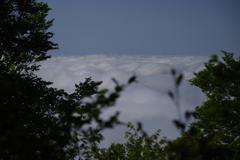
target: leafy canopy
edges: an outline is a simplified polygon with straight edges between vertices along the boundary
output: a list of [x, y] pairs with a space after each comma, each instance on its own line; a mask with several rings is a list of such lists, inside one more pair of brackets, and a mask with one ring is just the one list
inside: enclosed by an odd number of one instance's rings
[[222, 57], [223, 61], [219, 61], [216, 56], [213, 56], [211, 61], [205, 64], [206, 69], [194, 74], [197, 76], [189, 81], [192, 85], [198, 86], [204, 92], [208, 99], [206, 102], [203, 102], [202, 106], [196, 107], [196, 111], [193, 115], [198, 121], [190, 125], [198, 128], [206, 135], [212, 134], [221, 135], [216, 139], [216, 143], [225, 147], [235, 152], [236, 153], [240, 153], [240, 106], [239, 108], [240, 100], [240, 59], [239, 57], [235, 60], [232, 53], [222, 51], [226, 56]]
[[45, 19], [50, 9], [46, 3], [40, 2], [38, 3], [34, 0], [0, 0], [0, 18], [1, 16], [0, 25], [0, 70], [3, 71], [13, 69], [18, 72], [24, 71], [27, 72], [31, 71], [35, 71], [39, 69], [39, 67], [36, 63], [50, 58], [51, 57], [46, 55], [46, 52], [53, 49], [57, 49], [57, 45], [49, 40], [55, 35], [51, 32], [48, 32], [49, 27], [52, 26], [53, 20], [48, 21]]
[[[118, 113], [116, 113], [104, 121], [100, 116], [104, 108], [111, 107], [119, 96], [125, 85], [119, 85], [116, 81], [116, 86], [113, 92], [106, 94], [109, 90], [99, 90], [98, 88], [101, 82], [95, 82], [88, 78], [85, 81], [75, 85], [76, 89], [71, 95], [63, 90], [49, 87], [53, 83], [44, 81], [33, 73], [40, 69], [37, 63], [51, 57], [46, 54], [48, 50], [57, 49], [57, 45], [49, 40], [54, 34], [47, 31], [54, 20], [48, 21], [45, 19], [49, 10], [47, 4], [40, 2], [38, 3], [34, 0], [2, 0], [0, 3], [0, 34], [0, 83], [1, 87], [0, 94], [0, 159], [9, 159], [13, 160], [28, 159], [48, 159], [56, 160], [73, 159], [77, 157], [83, 157], [89, 154], [88, 149], [90, 145], [98, 143], [102, 138], [100, 131], [120, 123], [118, 120]], [[91, 102], [85, 103], [82, 100], [87, 97], [91, 98]], [[98, 126], [96, 128], [91, 125], [94, 120]], [[131, 77], [128, 84], [134, 81], [135, 77]]]
[[88, 159], [109, 160], [160, 160], [165, 159], [166, 153], [165, 155], [164, 147], [166, 143], [167, 142], [165, 138], [161, 139], [159, 139], [160, 134], [160, 130], [157, 130], [155, 134], [153, 134], [149, 137], [143, 136], [145, 135], [141, 133], [141, 129], [139, 128], [136, 129], [130, 122], [127, 124], [127, 128], [129, 128], [129, 131], [127, 131], [125, 137], [127, 140], [126, 142], [122, 144], [118, 143], [113, 143], [108, 147], [110, 148], [100, 148], [96, 145], [92, 145], [91, 148], [91, 155]]
[[222, 51], [224, 54], [222, 62], [218, 60], [217, 56], [213, 55], [208, 63], [205, 63], [205, 69], [193, 74], [197, 76], [189, 81], [191, 85], [197, 86], [202, 89], [203, 93], [207, 96], [207, 101], [203, 102], [201, 106], [197, 106], [192, 114], [196, 121], [190, 124], [189, 129], [181, 134], [183, 135], [168, 144], [165, 149], [170, 151], [168, 157], [171, 159], [196, 159], [200, 160], [211, 159], [240, 159], [240, 110], [239, 106], [240, 102], [240, 58], [235, 59], [233, 53]]

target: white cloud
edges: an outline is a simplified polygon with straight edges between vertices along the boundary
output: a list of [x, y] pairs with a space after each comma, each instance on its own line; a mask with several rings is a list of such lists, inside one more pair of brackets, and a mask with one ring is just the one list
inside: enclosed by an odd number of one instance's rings
[[[165, 56], [115, 55], [110, 55], [98, 54], [100, 55], [76, 56], [64, 56], [52, 57], [51, 59], [41, 63], [41, 70], [36, 73], [45, 80], [54, 82], [53, 87], [62, 88], [69, 92], [74, 91], [74, 84], [76, 84], [88, 77], [92, 77], [92, 80], [97, 81], [103, 81], [101, 88], [107, 88], [111, 89], [115, 86], [111, 79], [113, 76], [121, 84], [126, 83], [129, 77], [135, 74], [139, 83], [130, 85], [126, 90], [124, 90], [117, 102], [116, 106], [105, 111], [102, 117], [107, 117], [119, 109], [120, 113], [120, 120], [126, 122], [130, 121], [136, 124], [137, 120], [143, 122], [143, 127], [151, 134], [158, 129], [162, 129], [162, 135], [170, 138], [174, 138], [179, 135], [179, 133], [172, 123], [172, 119], [178, 119], [176, 107], [166, 92], [173, 89], [173, 79], [170, 72], [173, 67], [179, 72], [184, 74], [184, 78], [180, 88], [180, 97], [182, 111], [189, 110], [193, 110], [195, 106], [200, 105], [206, 98], [199, 88], [189, 85], [187, 79], [193, 78], [193, 72], [197, 72], [205, 68], [204, 67], [203, 63], [208, 61], [209, 57], [189, 56]], [[112, 130], [104, 131], [105, 141], [101, 144], [104, 146], [108, 146], [110, 142], [122, 142], [127, 127], [119, 126]]]

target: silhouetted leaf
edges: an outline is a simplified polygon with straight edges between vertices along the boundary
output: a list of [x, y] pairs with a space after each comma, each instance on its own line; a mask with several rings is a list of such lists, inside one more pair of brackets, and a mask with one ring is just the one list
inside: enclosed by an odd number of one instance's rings
[[180, 83], [183, 77], [183, 74], [180, 74], [176, 80], [176, 85], [178, 86]]
[[170, 91], [169, 90], [168, 95], [172, 98], [170, 99], [174, 99], [174, 96], [172, 92]]

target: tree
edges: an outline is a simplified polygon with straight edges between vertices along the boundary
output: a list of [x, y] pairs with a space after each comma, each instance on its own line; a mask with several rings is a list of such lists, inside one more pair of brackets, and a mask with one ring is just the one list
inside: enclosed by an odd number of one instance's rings
[[2, 0], [0, 3], [0, 14], [1, 18], [0, 23], [0, 67], [1, 71], [10, 69], [15, 68], [15, 71], [21, 72], [22, 71], [28, 72], [38, 70], [39, 66], [35, 63], [49, 58], [51, 57], [46, 55], [46, 52], [53, 49], [57, 49], [57, 45], [49, 40], [54, 35], [52, 32], [48, 32], [49, 27], [52, 25], [53, 20], [47, 21], [45, 19], [50, 9], [47, 4], [42, 2], [38, 3], [34, 0]]
[[223, 61], [218, 60], [217, 56], [213, 56], [208, 63], [205, 63], [205, 69], [194, 74], [196, 77], [190, 80], [191, 85], [198, 86], [208, 98], [206, 102], [203, 102], [201, 106], [197, 106], [192, 114], [196, 121], [190, 124], [189, 128], [190, 129], [182, 133], [182, 136], [169, 143], [165, 149], [169, 151], [168, 157], [171, 159], [212, 159], [240, 159], [240, 110], [239, 106], [240, 102], [240, 59], [239, 57], [235, 60], [232, 53], [222, 51], [224, 54]]
[[[0, 83], [1, 87], [0, 94], [0, 159], [19, 159], [35, 159], [74, 159], [76, 156], [81, 157], [88, 155], [88, 145], [98, 143], [102, 138], [100, 131], [108, 127], [112, 127], [116, 124], [120, 123], [117, 118], [118, 112], [107, 120], [100, 119], [103, 108], [111, 107], [119, 96], [120, 92], [124, 89], [125, 85], [119, 85], [115, 79], [116, 85], [115, 89], [112, 93], [106, 94], [109, 90], [99, 90], [98, 87], [101, 83], [92, 81], [91, 78], [86, 78], [85, 82], [81, 82], [77, 84], [74, 93], [68, 94], [63, 90], [50, 87], [51, 82], [47, 82], [36, 76], [33, 71], [37, 71], [39, 68], [38, 62], [45, 60], [51, 57], [46, 55], [48, 50], [55, 49], [57, 45], [49, 40], [54, 34], [46, 31], [52, 25], [52, 21], [46, 21], [45, 18], [50, 8], [43, 2], [38, 3], [33, 0], [4, 0], [0, 2], [0, 13], [1, 17], [0, 24]], [[82, 99], [87, 97], [91, 98], [93, 102], [83, 103]], [[92, 127], [91, 124], [94, 120], [97, 124], [97, 127]], [[129, 81], [130, 83], [134, 81], [136, 77], [132, 77]]]
[[160, 134], [160, 130], [157, 130], [155, 134], [154, 134], [149, 137], [144, 136], [141, 132], [141, 128], [136, 128], [129, 122], [127, 126], [130, 130], [126, 132], [125, 138], [127, 138], [126, 142], [122, 144], [118, 143], [113, 143], [108, 147], [110, 148], [99, 148], [98, 146], [94, 145], [91, 146], [91, 150], [92, 156], [88, 159], [109, 160], [120, 160], [118, 159], [125, 160], [160, 160], [165, 159], [164, 145], [166, 144], [166, 140], [165, 138], [161, 139], [159, 139]]
[[240, 153], [240, 106], [239, 108], [240, 100], [240, 59], [239, 57], [235, 60], [232, 53], [221, 51], [224, 53], [223, 62], [217, 60], [217, 56], [209, 62], [205, 64], [206, 69], [194, 74], [196, 77], [190, 80], [191, 84], [200, 87], [209, 100], [203, 103], [201, 107], [196, 107], [196, 111], [193, 115], [198, 121], [190, 125], [198, 128], [207, 135], [210, 134], [222, 134], [215, 140], [220, 144], [236, 153]]

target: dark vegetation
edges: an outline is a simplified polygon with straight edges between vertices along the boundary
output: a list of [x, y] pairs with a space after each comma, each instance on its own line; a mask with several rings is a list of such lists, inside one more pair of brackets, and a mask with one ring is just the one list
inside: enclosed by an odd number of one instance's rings
[[[182, 118], [173, 122], [181, 130], [182, 136], [170, 142], [165, 138], [159, 140], [160, 130], [149, 137], [141, 127], [141, 122], [136, 129], [130, 122], [127, 126], [130, 130], [126, 132], [127, 141], [122, 144], [112, 144], [107, 148], [100, 148], [96, 145], [102, 140], [101, 131], [106, 128], [110, 128], [122, 123], [118, 121], [118, 113], [105, 120], [100, 118], [103, 109], [114, 105], [122, 90], [129, 84], [135, 81], [135, 77], [131, 77], [126, 85], [121, 85], [113, 79], [116, 85], [114, 92], [107, 94], [108, 90], [99, 90], [98, 86], [102, 83], [93, 81], [89, 78], [77, 84], [74, 93], [68, 94], [63, 90], [50, 87], [52, 83], [44, 81], [33, 73], [41, 67], [37, 63], [48, 59], [47, 51], [57, 49], [57, 45], [49, 40], [54, 34], [48, 30], [54, 20], [46, 21], [46, 17], [50, 8], [43, 2], [38, 3], [34, 0], [1, 0], [0, 5], [0, 82], [1, 87], [0, 94], [0, 160], [58, 160], [81, 158], [88, 159], [117, 159], [136, 160], [141, 159], [145, 160], [164, 159], [212, 159], [240, 159], [240, 109], [239, 105], [240, 97], [240, 59], [234, 59], [233, 54], [224, 51], [223, 61], [219, 61], [216, 56], [212, 56], [205, 69], [195, 74], [195, 78], [189, 80], [190, 84], [201, 88], [209, 99], [200, 106], [196, 107], [195, 111], [186, 113], [184, 118], [187, 120], [192, 117], [198, 120], [188, 125]], [[182, 75], [175, 75], [174, 69], [172, 73], [176, 81], [176, 91], [182, 79]], [[177, 102], [177, 93], [169, 92], [170, 96], [175, 102], [179, 110], [180, 106]], [[82, 99], [93, 95], [97, 96], [91, 102], [83, 103]], [[93, 121], [97, 122], [97, 127], [89, 126]]]

